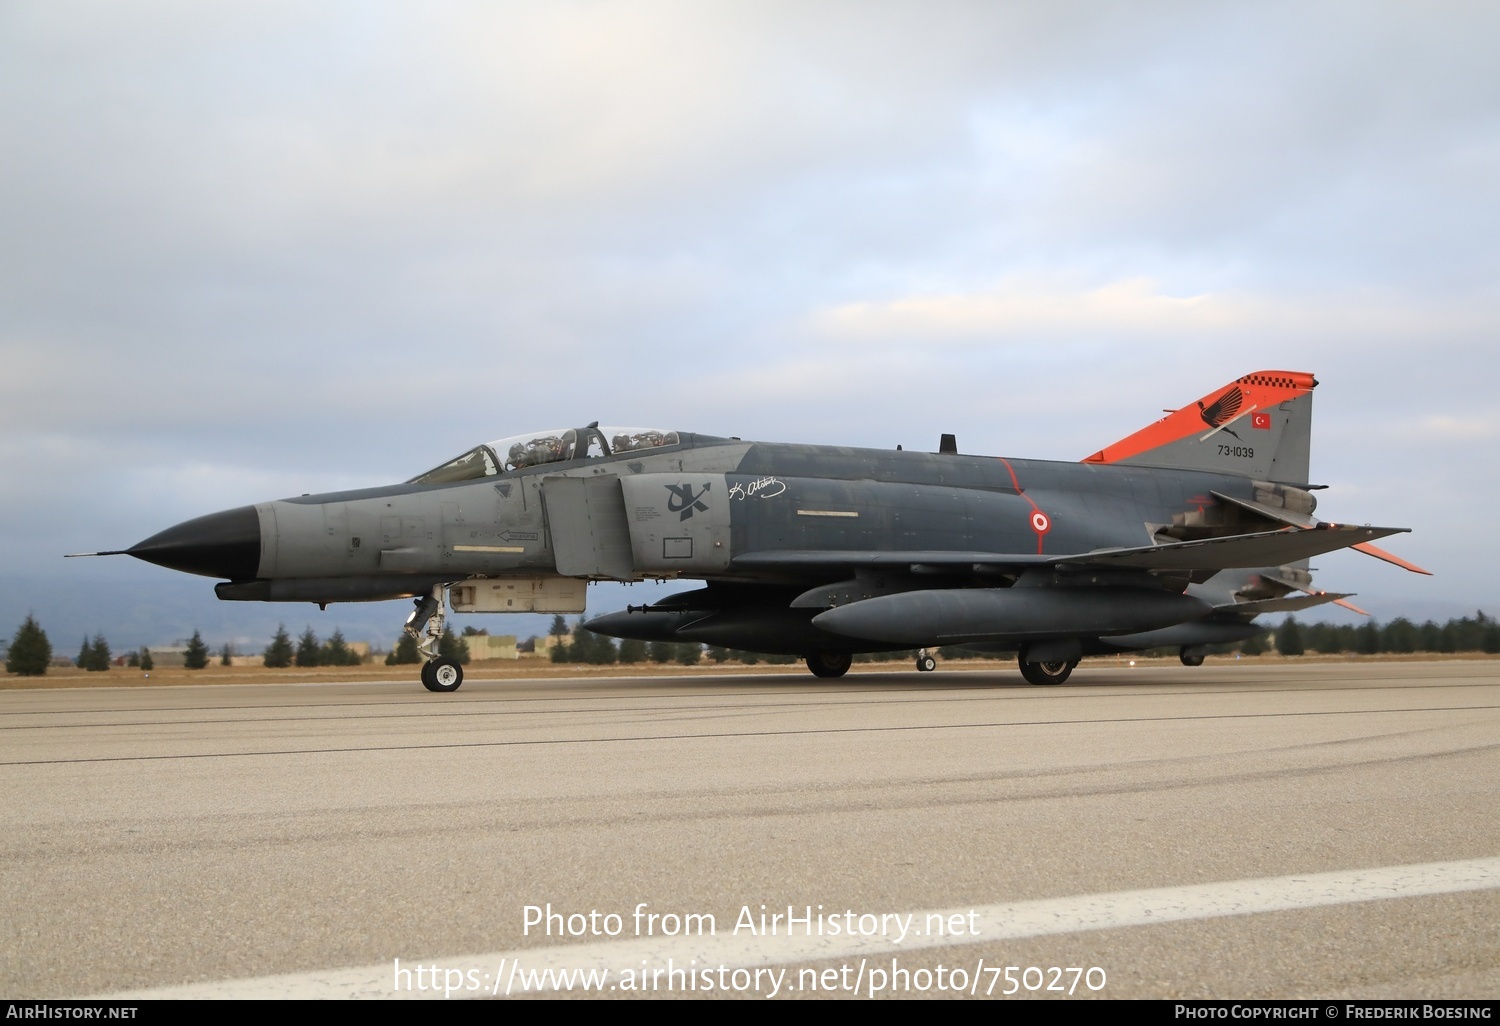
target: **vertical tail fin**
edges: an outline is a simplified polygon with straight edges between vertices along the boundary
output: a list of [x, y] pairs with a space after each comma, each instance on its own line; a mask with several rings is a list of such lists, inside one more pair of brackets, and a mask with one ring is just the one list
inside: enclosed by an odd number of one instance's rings
[[1309, 479], [1312, 390], [1319, 384], [1310, 373], [1268, 370], [1247, 374], [1088, 457], [1083, 462], [1213, 471], [1279, 483], [1305, 485]]

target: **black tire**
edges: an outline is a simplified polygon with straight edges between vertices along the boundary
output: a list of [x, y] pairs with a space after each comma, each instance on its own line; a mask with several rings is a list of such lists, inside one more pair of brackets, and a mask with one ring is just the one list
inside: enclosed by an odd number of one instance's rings
[[1077, 664], [1077, 660], [1061, 662], [1026, 662], [1024, 652], [1018, 661], [1023, 678], [1032, 685], [1059, 685], [1066, 681]]
[[1180, 661], [1184, 666], [1195, 667], [1200, 666], [1204, 663], [1205, 657], [1205, 653], [1201, 648], [1191, 647], [1183, 647], [1180, 652]]
[[455, 692], [463, 682], [463, 670], [461, 665], [454, 660], [447, 658], [439, 658], [423, 665], [421, 672], [422, 683], [430, 692]]
[[822, 678], [837, 678], [843, 676], [849, 669], [852, 664], [852, 655], [848, 653], [822, 652], [808, 655], [804, 658], [808, 669], [815, 675]]
[[929, 655], [925, 655], [918, 658], [916, 662], [916, 667], [919, 672], [931, 672], [935, 670], [937, 665], [935, 659]]

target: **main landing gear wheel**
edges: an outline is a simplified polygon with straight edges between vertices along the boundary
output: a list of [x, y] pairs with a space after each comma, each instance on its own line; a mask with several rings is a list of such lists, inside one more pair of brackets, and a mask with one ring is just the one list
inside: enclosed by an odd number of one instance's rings
[[918, 651], [916, 659], [916, 669], [920, 672], [933, 672], [936, 668], [937, 664], [935, 659], [924, 649]]
[[1205, 658], [1205, 651], [1201, 648], [1184, 646], [1180, 651], [1180, 660], [1183, 665], [1191, 667], [1201, 666], [1204, 662]]
[[852, 655], [848, 653], [823, 652], [811, 654], [805, 657], [805, 662], [809, 670], [818, 677], [827, 678], [835, 678], [843, 676], [849, 669], [852, 664]]
[[1023, 656], [1018, 660], [1023, 679], [1034, 685], [1058, 685], [1066, 681], [1077, 664], [1077, 660], [1053, 662], [1027, 662]]
[[463, 668], [454, 659], [440, 658], [424, 664], [421, 671], [422, 682], [429, 691], [438, 692], [453, 692], [459, 688], [463, 679]]

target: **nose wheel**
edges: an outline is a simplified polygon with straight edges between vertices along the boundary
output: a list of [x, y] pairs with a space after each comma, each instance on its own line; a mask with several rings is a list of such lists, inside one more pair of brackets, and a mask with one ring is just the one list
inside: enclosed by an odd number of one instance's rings
[[916, 657], [916, 669], [920, 672], [933, 672], [936, 668], [937, 664], [935, 660], [925, 648], [919, 650]]
[[459, 688], [463, 679], [463, 670], [461, 665], [449, 658], [438, 658], [423, 665], [421, 672], [422, 682], [427, 690], [435, 692], [453, 692]]

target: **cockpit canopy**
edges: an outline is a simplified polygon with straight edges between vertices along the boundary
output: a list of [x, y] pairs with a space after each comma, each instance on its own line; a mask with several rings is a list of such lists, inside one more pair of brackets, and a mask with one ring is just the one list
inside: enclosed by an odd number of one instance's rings
[[483, 444], [413, 479], [409, 483], [436, 484], [478, 479], [510, 472], [529, 467], [577, 459], [596, 458], [681, 444], [679, 432], [635, 427], [600, 427], [595, 423], [584, 428], [548, 430], [513, 436]]

